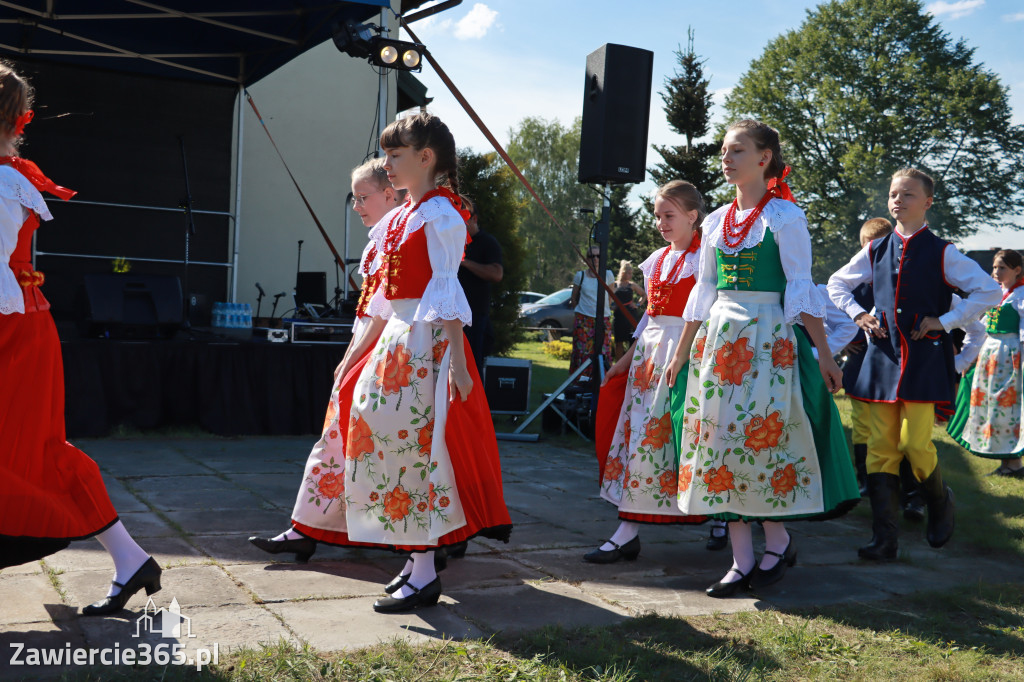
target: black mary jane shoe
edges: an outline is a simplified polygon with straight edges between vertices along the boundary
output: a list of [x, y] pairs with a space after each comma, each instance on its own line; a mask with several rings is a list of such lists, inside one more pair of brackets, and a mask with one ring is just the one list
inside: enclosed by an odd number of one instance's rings
[[739, 580], [731, 582], [718, 582], [706, 589], [706, 593], [709, 597], [716, 598], [725, 598], [733, 596], [739, 592], [749, 590], [752, 572], [745, 574], [734, 568], [730, 569], [729, 573], [735, 573], [741, 576]]
[[304, 537], [296, 539], [278, 540], [253, 536], [247, 539], [251, 544], [262, 550], [271, 554], [288, 553], [295, 553], [296, 563], [307, 563], [310, 557], [315, 553], [317, 546], [317, 541]]
[[435, 579], [422, 588], [417, 588], [410, 584], [406, 585], [413, 590], [413, 594], [405, 597], [389, 597], [378, 600], [373, 604], [374, 611], [380, 613], [400, 613], [409, 611], [422, 606], [431, 606], [437, 603], [441, 594], [441, 583], [439, 577], [435, 577]]
[[[719, 551], [727, 547], [729, 541], [728, 526], [722, 526], [712, 525], [706, 545], [706, 549], [710, 551]], [[716, 534], [717, 529], [721, 531], [721, 534]]]
[[396, 577], [384, 587], [384, 592], [387, 594], [392, 594], [407, 583], [411, 573], [407, 574], [401, 574]]
[[112, 580], [113, 585], [120, 588], [120, 592], [83, 608], [81, 614], [87, 616], [101, 616], [113, 614], [122, 610], [131, 597], [141, 589], [145, 589], [147, 596], [154, 594], [162, 588], [160, 583], [162, 570], [151, 556], [135, 573], [126, 583], [122, 584]]
[[778, 561], [772, 568], [765, 570], [758, 567], [752, 572], [750, 582], [750, 589], [756, 590], [773, 584], [781, 580], [785, 574], [787, 569], [796, 563], [797, 554], [792, 537], [791, 537], [787, 546], [782, 554], [765, 549], [765, 554], [770, 554], [777, 557]]
[[629, 561], [633, 561], [638, 557], [641, 547], [638, 535], [621, 546], [611, 540], [606, 541], [614, 546], [614, 549], [606, 551], [598, 548], [584, 555], [583, 559], [587, 562], [601, 564], [608, 564], [616, 562], [622, 559]]

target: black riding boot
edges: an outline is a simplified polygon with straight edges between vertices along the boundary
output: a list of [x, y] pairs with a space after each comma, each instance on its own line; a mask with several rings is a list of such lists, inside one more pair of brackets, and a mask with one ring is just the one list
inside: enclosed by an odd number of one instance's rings
[[857, 478], [861, 498], [868, 496], [866, 463], [867, 449], [867, 444], [854, 444], [854, 461]]
[[901, 503], [904, 518], [910, 521], [921, 522], [925, 520], [925, 498], [921, 483], [916, 478], [913, 472], [913, 468], [908, 460], [904, 458], [901, 463], [900, 468], [901, 494]]
[[935, 548], [942, 547], [952, 536], [954, 529], [954, 498], [952, 490], [943, 483], [938, 464], [922, 485], [928, 508], [928, 519], [926, 535], [929, 544]]
[[869, 544], [858, 549], [858, 555], [862, 558], [871, 560], [890, 561], [897, 557], [898, 541], [898, 522], [900, 481], [898, 476], [884, 473], [872, 473], [867, 475], [868, 487], [873, 519], [873, 538]]

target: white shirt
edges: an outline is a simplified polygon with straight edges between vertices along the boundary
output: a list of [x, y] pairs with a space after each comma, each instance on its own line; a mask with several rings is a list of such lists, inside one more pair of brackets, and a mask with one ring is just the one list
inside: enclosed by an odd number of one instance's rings
[[[976, 262], [959, 252], [955, 245], [949, 244], [943, 252], [943, 274], [947, 283], [967, 293], [968, 297], [953, 305], [949, 311], [938, 318], [943, 328], [947, 333], [956, 328], [962, 328], [972, 321], [976, 320], [988, 309], [998, 304], [1001, 296], [999, 286]], [[854, 300], [852, 291], [862, 283], [872, 281], [873, 273], [869, 243], [845, 266], [830, 277], [828, 285], [828, 292], [834, 303], [852, 319], [867, 311]], [[895, 238], [909, 239], [896, 232]]]
[[[573, 280], [573, 285], [579, 287], [580, 292], [579, 299], [574, 311], [590, 317], [596, 317], [598, 288], [601, 288], [596, 277], [586, 276], [582, 270], [575, 273]], [[606, 290], [604, 312], [606, 317], [612, 313], [611, 304]], [[605, 281], [610, 286], [614, 286], [615, 278], [611, 270], [606, 270]]]
[[35, 211], [44, 220], [50, 220], [52, 217], [40, 192], [19, 172], [10, 165], [0, 165], [0, 314], [24, 313], [24, 295], [15, 275], [10, 267], [10, 258], [16, 248], [20, 229], [29, 216], [29, 211]]
[[[826, 313], [824, 323], [827, 341], [830, 350], [834, 355], [855, 339], [861, 331], [854, 321], [835, 305], [828, 296], [827, 287], [823, 283], [815, 286], [826, 301]], [[818, 350], [815, 348], [815, 356]]]
[[[781, 262], [787, 281], [783, 304], [786, 320], [791, 324], [798, 322], [802, 312], [821, 319], [825, 317], [825, 299], [815, 287], [811, 278], [811, 243], [805, 214], [797, 205], [789, 201], [773, 198], [766, 205], [745, 239], [735, 247], [725, 245], [722, 228], [728, 205], [722, 207], [707, 216], [702, 226], [703, 233], [708, 235], [702, 246], [697, 283], [689, 299], [683, 316], [686, 321], [702, 321], [707, 319], [712, 305], [717, 299], [717, 248], [729, 254], [756, 247], [764, 238], [766, 229], [770, 229], [778, 247]], [[752, 209], [736, 212], [736, 219], [742, 221]]]
[[[957, 372], [963, 373], [969, 366], [975, 362], [987, 337], [986, 324], [983, 317], [981, 320], [974, 320], [964, 327], [967, 333], [965, 337], [961, 351], [955, 358]], [[1024, 286], [1014, 290], [999, 306], [1011, 305], [1021, 318], [1018, 331], [1020, 346], [1024, 350]], [[1004, 295], [1006, 290], [1002, 290]]]
[[[651, 281], [658, 259], [664, 251], [668, 249], [659, 274], [659, 279], [664, 282], [678, 261], [681, 254], [685, 253], [685, 260], [671, 283], [675, 283], [695, 275], [698, 271], [700, 260], [700, 248], [693, 252], [672, 250], [670, 245], [654, 252], [639, 266], [645, 280], [645, 288], [649, 293], [651, 289]], [[634, 332], [632, 338], [638, 339], [646, 327], [649, 320], [649, 314], [645, 311]]]

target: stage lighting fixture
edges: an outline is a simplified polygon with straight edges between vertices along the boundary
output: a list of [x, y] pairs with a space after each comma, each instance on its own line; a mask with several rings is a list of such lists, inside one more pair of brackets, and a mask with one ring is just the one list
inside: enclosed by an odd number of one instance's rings
[[366, 58], [374, 65], [383, 68], [407, 71], [420, 71], [422, 67], [422, 56], [425, 52], [425, 46], [412, 42], [390, 39], [383, 36], [374, 34], [374, 30], [380, 31], [380, 26], [356, 23], [350, 20], [334, 30], [333, 39], [338, 50], [353, 57]]

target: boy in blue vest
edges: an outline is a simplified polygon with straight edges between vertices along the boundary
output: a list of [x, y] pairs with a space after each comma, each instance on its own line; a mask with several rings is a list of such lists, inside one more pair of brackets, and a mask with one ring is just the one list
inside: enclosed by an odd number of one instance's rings
[[[999, 303], [1001, 293], [997, 284], [974, 262], [928, 229], [926, 213], [933, 203], [934, 180], [920, 170], [905, 167], [892, 176], [887, 205], [896, 222], [896, 231], [873, 241], [830, 278], [828, 288], [831, 299], [865, 331], [869, 340], [860, 372], [849, 393], [853, 398], [870, 403], [870, 430], [866, 468], [873, 519], [873, 539], [857, 551], [860, 557], [872, 560], [894, 560], [897, 555], [901, 460], [907, 458], [922, 487], [928, 506], [927, 540], [932, 547], [941, 547], [951, 538], [954, 527], [953, 492], [943, 483], [931, 437], [936, 404], [951, 404], [955, 395], [954, 349], [950, 331], [976, 321], [987, 309]], [[853, 290], [864, 282], [872, 285], [876, 313], [872, 315], [854, 300]], [[953, 290], [965, 291], [966, 297], [954, 305]], [[907, 427], [903, 452], [900, 448], [901, 426]]]

